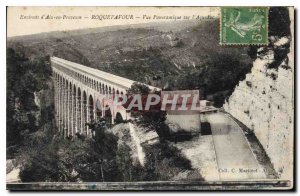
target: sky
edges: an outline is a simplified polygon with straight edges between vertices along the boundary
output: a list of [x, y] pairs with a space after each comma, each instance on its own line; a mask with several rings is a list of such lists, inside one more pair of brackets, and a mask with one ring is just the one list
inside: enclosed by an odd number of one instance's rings
[[[195, 20], [203, 16], [209, 16], [218, 17], [219, 12], [219, 8], [215, 7], [23, 7], [20, 6], [16, 7], [7, 7], [7, 37], [20, 36], [52, 31], [62, 31], [109, 26], [155, 22], [174, 21], [173, 17], [182, 17], [178, 20], [186, 20], [185, 16], [191, 20]], [[170, 18], [165, 18], [167, 16]]]

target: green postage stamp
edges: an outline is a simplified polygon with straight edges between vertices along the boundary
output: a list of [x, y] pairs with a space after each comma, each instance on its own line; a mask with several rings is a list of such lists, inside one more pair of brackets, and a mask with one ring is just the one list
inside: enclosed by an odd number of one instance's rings
[[220, 43], [224, 45], [241, 45], [239, 44], [248, 45], [264, 45], [268, 44], [268, 7], [221, 7], [221, 22]]

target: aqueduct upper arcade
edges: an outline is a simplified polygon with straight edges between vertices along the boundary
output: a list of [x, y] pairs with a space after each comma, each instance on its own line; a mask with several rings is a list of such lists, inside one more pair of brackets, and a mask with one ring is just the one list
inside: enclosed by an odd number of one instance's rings
[[[55, 92], [55, 109], [57, 122], [59, 130], [64, 132], [65, 137], [73, 137], [77, 134], [89, 136], [91, 133], [86, 123], [94, 121], [101, 117], [105, 117], [109, 123], [113, 124], [115, 119], [118, 118], [127, 119], [129, 115], [124, 108], [120, 110], [119, 108], [116, 112], [112, 106], [113, 101], [109, 95], [120, 94], [126, 94], [126, 90], [130, 88], [134, 81], [95, 69], [59, 58], [55, 57], [51, 57], [51, 64], [53, 71], [53, 76]], [[149, 86], [150, 90], [156, 87]]]

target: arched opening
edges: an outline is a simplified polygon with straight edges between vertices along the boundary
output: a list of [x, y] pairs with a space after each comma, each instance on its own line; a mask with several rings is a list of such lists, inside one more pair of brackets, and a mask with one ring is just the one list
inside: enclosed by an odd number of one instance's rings
[[105, 93], [103, 94], [107, 94], [108, 92], [108, 88], [106, 84], [105, 87]]
[[111, 87], [109, 87], [109, 92], [108, 92], [110, 96], [111, 94]]
[[110, 128], [112, 124], [112, 113], [110, 108], [109, 105], [106, 105], [105, 108], [105, 120], [108, 127]]
[[83, 99], [82, 105], [83, 103], [82, 109], [83, 107], [82, 112], [83, 112], [82, 117], [82, 127], [83, 125], [82, 129], [83, 128], [82, 130], [84, 130], [84, 133], [87, 134], [87, 130], [88, 130], [86, 123], [87, 123], [87, 117], [86, 119], [87, 115], [87, 96], [85, 91], [83, 91], [83, 95], [82, 99]]
[[89, 122], [94, 122], [95, 118], [94, 120], [94, 101], [92, 95], [89, 96], [89, 101], [88, 105], [89, 109], [88, 107], [89, 111]]
[[72, 96], [72, 109], [73, 107], [72, 117], [73, 121], [72, 119], [72, 126], [73, 134], [75, 134], [77, 132], [76, 123], [77, 122], [76, 115], [78, 111], [76, 105], [77, 107], [76, 101], [77, 103], [76, 95], [77, 97], [76, 92], [76, 87], [74, 83], [73, 87]]
[[63, 129], [64, 137], [68, 137], [68, 122], [67, 118], [68, 112], [67, 113], [68, 109], [67, 105], [68, 97], [68, 82], [64, 77], [63, 79], [63, 103], [62, 101], [63, 107], [62, 111], [63, 113]]
[[66, 78], [62, 77], [62, 85], [65, 86], [65, 79]]
[[117, 89], [116, 94], [119, 94], [119, 90], [118, 91]]
[[102, 85], [103, 84], [99, 83], [99, 93], [102, 94], [102, 88], [101, 90]]
[[115, 123], [119, 124], [117, 123], [122, 123], [123, 122], [123, 118], [121, 114], [118, 112], [117, 111], [115, 122]]
[[77, 104], [76, 108], [77, 114], [76, 116], [77, 120], [76, 118], [77, 122], [76, 125], [77, 125], [76, 129], [78, 133], [79, 132], [82, 133], [83, 131], [82, 117], [81, 108], [82, 107], [81, 104], [81, 90], [82, 89], [78, 88], [77, 93], [77, 102], [76, 106]]
[[67, 115], [68, 121], [68, 133], [70, 140], [73, 136], [73, 131], [72, 126], [73, 120], [72, 122], [73, 107], [72, 102], [73, 104], [72, 88], [73, 86], [71, 82], [69, 82], [68, 89], [68, 101], [67, 99], [68, 105], [68, 117]]
[[99, 120], [102, 116], [102, 105], [100, 100], [98, 99], [96, 102], [96, 108], [95, 106], [96, 110], [96, 120]]

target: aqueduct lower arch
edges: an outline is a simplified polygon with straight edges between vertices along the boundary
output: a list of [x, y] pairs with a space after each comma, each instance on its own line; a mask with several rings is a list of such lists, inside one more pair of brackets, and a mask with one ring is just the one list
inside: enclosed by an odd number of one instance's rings
[[[113, 94], [126, 94], [126, 90], [130, 88], [134, 81], [95, 69], [59, 58], [55, 57], [51, 57], [51, 65], [53, 72], [53, 77], [55, 93], [55, 110], [58, 129], [63, 132], [65, 137], [75, 138], [73, 137], [79, 134], [81, 135], [90, 136], [91, 132], [85, 123], [95, 121], [101, 117], [104, 117], [108, 121], [113, 124], [116, 118], [128, 119], [129, 115], [124, 108], [115, 112], [113, 107], [111, 107], [112, 103], [111, 96]], [[156, 88], [148, 85], [150, 89]], [[104, 97], [104, 99], [99, 100], [99, 97]], [[108, 110], [106, 106], [110, 108]]]

